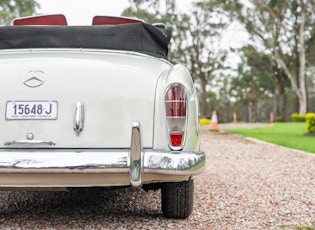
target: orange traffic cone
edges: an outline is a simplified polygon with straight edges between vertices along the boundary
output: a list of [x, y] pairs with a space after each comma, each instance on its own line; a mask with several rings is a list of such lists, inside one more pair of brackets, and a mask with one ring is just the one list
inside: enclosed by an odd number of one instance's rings
[[215, 110], [214, 109], [211, 119], [210, 129], [208, 130], [213, 131], [219, 131], [218, 126], [218, 120], [217, 115]]
[[233, 112], [233, 122], [236, 123], [237, 123], [237, 116], [236, 112]]
[[272, 112], [270, 112], [270, 126], [273, 126], [274, 124], [274, 113]]

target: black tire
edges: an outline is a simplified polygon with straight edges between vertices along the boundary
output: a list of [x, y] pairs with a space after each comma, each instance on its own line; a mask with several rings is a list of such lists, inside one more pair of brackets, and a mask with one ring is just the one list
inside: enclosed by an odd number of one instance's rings
[[162, 209], [163, 215], [167, 218], [184, 219], [189, 217], [192, 212], [193, 208], [194, 198], [194, 180], [189, 180], [181, 182], [163, 183], [161, 191], [162, 199]]

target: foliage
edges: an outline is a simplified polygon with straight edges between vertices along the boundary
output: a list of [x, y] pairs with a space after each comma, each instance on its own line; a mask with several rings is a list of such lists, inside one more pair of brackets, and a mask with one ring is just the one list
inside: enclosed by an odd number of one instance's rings
[[35, 0], [0, 0], [0, 25], [9, 25], [14, 18], [20, 17], [33, 15], [40, 6]]
[[[304, 43], [315, 36], [314, 32], [314, 19], [313, 14], [315, 5], [314, 0], [309, 1], [312, 4], [306, 4], [304, 0], [289, 0], [285, 1], [279, 0], [250, 0], [246, 1], [240, 0], [216, 0], [225, 10], [230, 12], [232, 17], [242, 23], [251, 36], [252, 43], [257, 50], [262, 50], [271, 55], [276, 69], [280, 69], [285, 73], [286, 77], [281, 80], [289, 80], [291, 86], [299, 101], [299, 114], [306, 114], [307, 97], [305, 85], [306, 79], [306, 60], [305, 47]], [[282, 82], [278, 81], [279, 85]]]
[[[253, 46], [250, 45], [243, 48], [243, 56], [242, 61], [239, 65], [238, 70], [238, 77], [232, 79], [230, 92], [232, 97], [242, 102], [243, 106], [246, 105], [251, 109], [252, 118], [252, 122], [256, 122], [256, 113], [260, 104], [261, 104], [262, 100], [271, 100], [271, 95], [273, 95], [275, 91], [275, 79], [273, 76], [273, 70], [271, 64], [270, 56], [256, 50]], [[268, 110], [265, 107], [264, 110]], [[272, 109], [270, 107], [269, 111]]]
[[283, 123], [276, 123], [272, 126], [261, 128], [247, 129], [231, 130], [227, 130], [227, 132], [238, 134], [244, 136], [255, 138], [261, 140], [290, 148], [297, 149], [309, 152], [315, 153], [315, 142], [313, 137], [304, 136], [305, 130], [305, 124], [301, 122], [295, 122], [297, 123], [289, 122]]
[[[314, 63], [315, 57], [315, 18], [313, 14], [315, 6], [315, 0], [245, 0], [193, 0], [193, 5], [184, 12], [178, 10], [177, 5], [181, 0], [129, 0], [131, 6], [123, 12], [125, 16], [136, 16], [149, 23], [162, 22], [173, 31], [173, 39], [170, 47], [169, 58], [175, 63], [184, 63], [190, 71], [201, 94], [200, 107], [202, 116], [209, 117], [212, 110], [216, 109], [221, 115], [220, 117], [227, 121], [231, 118], [231, 111], [236, 111], [240, 119], [245, 120], [251, 107], [251, 114], [257, 113], [257, 120], [266, 120], [270, 111], [274, 111], [276, 116], [281, 116], [284, 121], [289, 120], [292, 112], [297, 111], [301, 114], [306, 114], [306, 109], [313, 110], [315, 95]], [[247, 46], [242, 49], [233, 49], [234, 54], [242, 56], [242, 65], [238, 66], [238, 73], [236, 78], [235, 67], [226, 61], [231, 52], [230, 45], [234, 39], [238, 39], [238, 32], [243, 29], [247, 31], [250, 39], [246, 42]], [[221, 42], [226, 28], [232, 24], [239, 25], [235, 34], [231, 36], [230, 43]]]
[[[186, 36], [186, 41], [190, 36], [192, 41], [188, 45], [185, 52], [181, 52], [180, 56], [183, 54], [188, 57], [187, 62], [190, 68], [193, 78], [200, 84], [201, 90], [201, 112], [204, 116], [208, 116], [208, 112], [216, 108], [209, 108], [207, 100], [207, 87], [215, 78], [216, 73], [225, 69], [224, 61], [225, 61], [227, 53], [227, 49], [221, 49], [221, 39], [223, 32], [227, 26], [227, 22], [226, 15], [222, 14], [214, 3], [205, 1], [196, 1], [192, 10], [192, 14], [187, 28], [188, 36]], [[224, 86], [220, 88], [224, 90]]]
[[200, 121], [200, 126], [206, 126], [211, 124], [211, 120], [206, 118], [201, 118]]
[[291, 120], [294, 122], [305, 122], [305, 115], [301, 115], [297, 113], [293, 113], [291, 116]]
[[308, 133], [315, 133], [315, 113], [307, 113], [305, 116], [306, 125]]
[[283, 118], [281, 116], [277, 116], [275, 120], [277, 122], [283, 122]]
[[171, 61], [175, 63], [184, 63], [190, 71], [195, 82], [199, 84], [201, 91], [201, 112], [203, 116], [207, 116], [210, 110], [207, 96], [209, 96], [207, 86], [213, 81], [216, 71], [224, 69], [224, 61], [226, 57], [226, 50], [219, 50], [222, 34], [227, 25], [226, 15], [222, 14], [218, 14], [219, 10], [211, 1], [194, 1], [188, 13], [178, 12], [176, 0], [162, 0], [158, 1], [154, 0], [129, 0], [130, 6], [123, 13], [124, 16], [135, 16], [140, 18], [149, 23], [162, 22], [168, 28], [172, 29], [173, 33], [169, 56]]

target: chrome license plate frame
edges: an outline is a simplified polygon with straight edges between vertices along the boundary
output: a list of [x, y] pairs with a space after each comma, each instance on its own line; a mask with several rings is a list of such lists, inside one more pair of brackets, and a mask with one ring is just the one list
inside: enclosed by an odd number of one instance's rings
[[6, 104], [6, 109], [5, 116], [6, 120], [57, 120], [58, 118], [58, 102], [54, 100], [32, 100], [28, 101], [7, 101]]

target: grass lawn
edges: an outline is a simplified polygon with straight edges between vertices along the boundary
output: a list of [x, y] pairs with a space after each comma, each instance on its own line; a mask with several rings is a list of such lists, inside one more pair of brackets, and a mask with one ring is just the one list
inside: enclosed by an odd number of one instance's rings
[[304, 122], [296, 123], [290, 122], [288, 123], [275, 123], [272, 127], [257, 128], [249, 129], [227, 130], [225, 131], [232, 133], [254, 138], [268, 142], [287, 147], [291, 148], [305, 151], [315, 153], [315, 136], [303, 136], [306, 131], [306, 125]]

